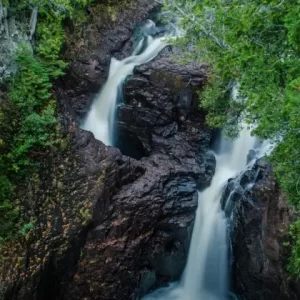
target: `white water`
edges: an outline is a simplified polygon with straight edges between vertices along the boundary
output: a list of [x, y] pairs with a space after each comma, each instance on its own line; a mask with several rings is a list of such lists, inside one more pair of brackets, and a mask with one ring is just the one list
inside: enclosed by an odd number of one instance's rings
[[[256, 138], [250, 135], [250, 131], [244, 128], [237, 139], [233, 141], [222, 136], [219, 154], [216, 154], [216, 171], [210, 186], [203, 191], [198, 193], [198, 207], [192, 237], [188, 260], [184, 273], [180, 282], [171, 284], [169, 287], [162, 288], [143, 298], [145, 300], [224, 300], [229, 298], [229, 276], [228, 270], [229, 264], [228, 241], [229, 243], [227, 220], [220, 204], [223, 190], [228, 180], [236, 176], [247, 167], [247, 157], [249, 150], [256, 148], [256, 156], [261, 157], [270, 148], [264, 143], [259, 143]], [[252, 161], [248, 167], [254, 162]]]
[[[116, 108], [118, 92], [118, 88], [128, 75], [132, 74], [134, 67], [148, 62], [155, 58], [163, 48], [167, 45], [166, 38], [162, 37], [158, 38], [153, 38], [150, 34], [154, 34], [159, 31], [153, 22], [149, 20], [142, 30], [145, 36], [141, 39], [133, 53], [133, 55], [121, 61], [119, 61], [114, 58], [111, 59], [108, 79], [107, 80], [99, 94], [94, 101], [88, 114], [81, 127], [86, 130], [93, 132], [95, 138], [110, 146], [113, 145], [113, 130]], [[146, 48], [139, 54], [138, 54], [144, 46]]]

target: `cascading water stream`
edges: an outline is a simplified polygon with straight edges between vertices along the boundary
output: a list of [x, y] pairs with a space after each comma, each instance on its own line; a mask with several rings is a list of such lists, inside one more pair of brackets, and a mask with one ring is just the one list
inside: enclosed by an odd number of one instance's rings
[[147, 24], [143, 27], [143, 33], [147, 36], [142, 38], [133, 52], [132, 56], [128, 57], [121, 61], [119, 61], [112, 57], [111, 61], [108, 78], [99, 94], [94, 101], [88, 114], [81, 127], [86, 130], [93, 132], [96, 139], [100, 140], [107, 145], [112, 146], [113, 144], [113, 130], [116, 108], [118, 92], [118, 88], [128, 75], [132, 73], [135, 66], [147, 63], [156, 57], [162, 49], [166, 47], [166, 38], [164, 37], [153, 38], [150, 34], [157, 34], [159, 30], [152, 21], [148, 20]]
[[263, 156], [268, 148], [264, 143], [259, 143], [255, 137], [251, 136], [250, 132], [245, 126], [237, 139], [233, 141], [225, 137], [221, 138], [220, 152], [216, 154], [216, 170], [210, 186], [203, 191], [198, 193], [198, 204], [187, 264], [180, 282], [171, 284], [169, 287], [162, 288], [143, 298], [145, 300], [224, 300], [229, 298], [229, 255], [228, 251], [229, 247], [228, 224], [224, 211], [221, 208], [221, 198], [225, 187], [229, 179], [237, 176], [239, 173], [252, 165], [255, 159], [247, 165], [247, 156], [250, 150], [256, 148], [256, 158]]

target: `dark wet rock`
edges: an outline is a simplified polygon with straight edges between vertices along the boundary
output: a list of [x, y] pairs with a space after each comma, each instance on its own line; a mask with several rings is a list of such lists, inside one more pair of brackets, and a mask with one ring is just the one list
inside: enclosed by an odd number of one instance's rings
[[[115, 180], [112, 170], [104, 176], [109, 182], [106, 191], [106, 201], [99, 197], [93, 215], [93, 225], [89, 232], [82, 256], [78, 264], [77, 272], [64, 290], [64, 299], [131, 299], [144, 294], [155, 286], [160, 286], [179, 278], [186, 262], [197, 203], [197, 185], [211, 181], [215, 167], [214, 155], [208, 153], [212, 133], [204, 124], [204, 113], [197, 109], [198, 97], [195, 90], [201, 88], [206, 79], [206, 65], [192, 64], [184, 66], [170, 58], [177, 50], [169, 48], [164, 50], [154, 61], [136, 68], [134, 75], [127, 80], [124, 86], [124, 102], [118, 106], [117, 128], [118, 144], [122, 152], [140, 160], [129, 160], [136, 170], [142, 170], [135, 180], [128, 180], [127, 184], [116, 182], [114, 188], [109, 184]], [[73, 85], [66, 82], [60, 88], [67, 97], [64, 110], [69, 111], [73, 118], [81, 115], [88, 105], [86, 98], [92, 99], [93, 95], [80, 96], [80, 92], [93, 85], [84, 80], [84, 85], [78, 87], [73, 91]], [[106, 71], [95, 75], [89, 72], [90, 82], [97, 80], [101, 73], [101, 83], [107, 74], [108, 63], [99, 61], [98, 69]], [[126, 170], [128, 158], [119, 158]], [[105, 155], [115, 150], [110, 147], [105, 147]], [[128, 55], [126, 46], [122, 51]], [[109, 53], [114, 55], [115, 48]], [[133, 153], [133, 148], [139, 150]]]
[[254, 159], [255, 159], [256, 155], [256, 151], [254, 150], [250, 150], [247, 156], [247, 163], [248, 163]]
[[237, 177], [229, 180], [222, 197], [221, 201], [222, 207], [230, 221], [231, 242], [233, 259], [232, 268], [232, 284], [234, 292], [240, 299], [247, 300], [259, 300], [272, 299], [279, 300], [290, 299], [294, 300], [299, 299], [300, 293], [300, 285], [290, 279], [289, 275], [286, 270], [286, 265], [290, 254], [288, 248], [282, 245], [286, 241], [289, 226], [295, 217], [273, 176], [272, 169], [265, 158], [260, 158], [244, 172]]
[[165, 126], [155, 126], [153, 129], [153, 133], [156, 135], [165, 137], [165, 138], [173, 136], [178, 130], [178, 124], [175, 122], [174, 122], [170, 124]]
[[259, 159], [255, 164], [252, 170], [247, 170], [241, 177], [241, 183], [248, 184], [252, 179], [253, 185], [251, 189], [239, 195], [232, 204], [233, 209], [232, 218], [233, 276], [233, 286], [236, 293], [241, 299], [254, 300], [263, 300], [267, 299], [282, 300], [286, 299], [293, 300], [299, 299], [299, 283], [294, 282], [290, 279], [286, 269], [287, 260], [289, 255], [289, 250], [282, 245], [286, 240], [289, 227], [294, 218], [293, 211], [289, 208], [287, 200], [280, 190], [265, 159]]
[[234, 192], [237, 190], [242, 189], [242, 193], [244, 193], [244, 190], [237, 184], [237, 180], [239, 179], [233, 178], [235, 179], [231, 178], [228, 181], [226, 186], [223, 191], [221, 199], [221, 206], [222, 210], [225, 210], [226, 204], [227, 206], [229, 202], [232, 202], [233, 194], [238, 194]]
[[226, 188], [221, 200], [221, 206], [223, 210], [224, 210], [227, 217], [230, 217], [231, 214], [233, 209], [235, 206], [237, 201], [244, 195], [245, 191], [240, 185], [236, 185], [232, 190], [230, 188]]
[[[162, 52], [156, 59], [149, 63], [136, 68], [135, 75], [130, 78], [126, 83], [124, 88], [125, 94], [124, 104], [119, 106], [118, 115], [120, 132], [126, 129], [132, 136], [135, 135], [141, 142], [148, 153], [155, 145], [155, 139], [158, 140], [153, 134], [164, 137], [169, 137], [178, 130], [180, 131], [182, 123], [187, 119], [194, 120], [191, 116], [195, 110], [197, 111], [198, 96], [194, 91], [203, 86], [206, 80], [207, 65], [203, 64], [191, 64], [183, 65], [176, 62], [176, 50], [170, 47]], [[157, 127], [153, 130], [154, 124]]]
[[256, 173], [257, 173], [256, 171], [251, 169], [252, 170], [246, 170], [242, 175], [240, 179], [240, 184], [244, 190], [247, 186], [248, 185], [254, 182], [255, 181]]
[[265, 157], [261, 157], [263, 158], [258, 159], [255, 164], [257, 167], [258, 168], [263, 169], [267, 168], [269, 163], [268, 162], [266, 158]]
[[[32, 192], [26, 191], [25, 197], [31, 197], [31, 207], [27, 209], [27, 213], [36, 218], [35, 229], [32, 236], [18, 246], [19, 241], [14, 241], [15, 246], [21, 248], [18, 253], [13, 252], [5, 261], [1, 261], [0, 299], [7, 300], [30, 300], [34, 299], [49, 300], [60, 299], [66, 283], [74, 272], [87, 236], [93, 220], [96, 222], [103, 219], [110, 204], [110, 198], [121, 186], [132, 182], [143, 174], [145, 170], [131, 158], [123, 156], [118, 149], [106, 147], [102, 142], [95, 140], [92, 134], [81, 130], [75, 125], [68, 133], [70, 141], [67, 149], [57, 150], [54, 156], [48, 156], [46, 164], [42, 166], [40, 178], [41, 188]], [[25, 257], [23, 262], [16, 263], [21, 257]], [[21, 199], [22, 195], [16, 195]]]

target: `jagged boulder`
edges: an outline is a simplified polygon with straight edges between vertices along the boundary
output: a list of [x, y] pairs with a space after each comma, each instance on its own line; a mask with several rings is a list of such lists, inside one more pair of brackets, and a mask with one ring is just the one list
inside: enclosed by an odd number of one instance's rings
[[[247, 170], [241, 177], [241, 183], [243, 187], [249, 187], [233, 202], [232, 219], [233, 279], [233, 286], [236, 293], [241, 299], [254, 300], [263, 300], [270, 299], [279, 300], [290, 299], [288, 300], [299, 299], [300, 294], [299, 283], [298, 284], [290, 279], [286, 269], [287, 262], [289, 254], [289, 249], [282, 244], [286, 241], [289, 227], [294, 218], [294, 215], [279, 187], [274, 178], [270, 167], [263, 158], [257, 161], [252, 170]], [[247, 185], [252, 181], [252, 185]]]

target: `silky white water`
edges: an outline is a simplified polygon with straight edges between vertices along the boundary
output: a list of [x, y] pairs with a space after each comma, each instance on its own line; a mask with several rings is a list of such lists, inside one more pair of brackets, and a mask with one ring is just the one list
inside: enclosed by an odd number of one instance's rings
[[[133, 53], [133, 55], [121, 61], [119, 61], [112, 57], [111, 61], [108, 78], [99, 94], [94, 101], [88, 114], [81, 127], [83, 129], [93, 132], [96, 139], [100, 140], [105, 144], [110, 146], [113, 145], [113, 130], [116, 108], [118, 92], [118, 88], [125, 78], [133, 72], [134, 67], [148, 62], [155, 58], [163, 48], [167, 45], [165, 37], [154, 38], [149, 34], [156, 34], [159, 30], [152, 21], [148, 20], [147, 24], [142, 29], [144, 36], [140, 41]], [[140, 53], [144, 46], [144, 50]]]
[[169, 287], [162, 288], [143, 298], [145, 300], [224, 300], [229, 298], [229, 274], [228, 269], [229, 265], [228, 242], [229, 242], [227, 221], [224, 212], [221, 208], [221, 201], [222, 193], [229, 179], [236, 176], [247, 167], [247, 157], [249, 150], [256, 148], [256, 157], [261, 157], [268, 148], [265, 143], [259, 143], [256, 138], [250, 135], [250, 131], [246, 128], [244, 128], [237, 139], [233, 141], [225, 137], [221, 137], [220, 149], [216, 155], [216, 170], [210, 186], [203, 191], [198, 193], [198, 206], [187, 263], [186, 267], [180, 282], [171, 284]]

